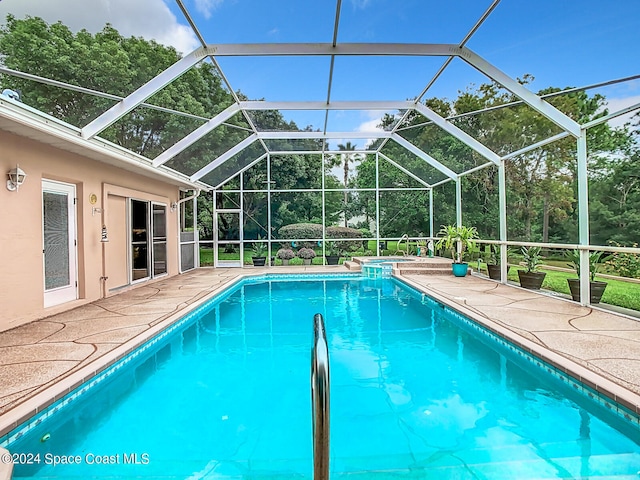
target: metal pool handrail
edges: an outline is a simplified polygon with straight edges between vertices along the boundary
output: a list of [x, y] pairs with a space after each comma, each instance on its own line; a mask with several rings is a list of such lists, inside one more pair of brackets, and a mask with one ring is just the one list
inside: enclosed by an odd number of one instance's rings
[[323, 318], [321, 314], [317, 312], [314, 316], [314, 340], [311, 355], [311, 384], [312, 406], [313, 446], [314, 472], [314, 480], [329, 480], [329, 453], [330, 399], [330, 380], [328, 350]]

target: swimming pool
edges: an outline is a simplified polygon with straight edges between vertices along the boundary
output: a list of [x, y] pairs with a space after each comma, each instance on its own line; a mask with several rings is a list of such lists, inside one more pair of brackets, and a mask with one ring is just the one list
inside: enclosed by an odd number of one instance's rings
[[[355, 277], [293, 282], [266, 278], [243, 282], [208, 305], [190, 314], [171, 334], [158, 339], [143, 352], [127, 357], [127, 363], [9, 446], [11, 452], [40, 454], [40, 464], [16, 466], [16, 478], [32, 475], [88, 478], [107, 474], [124, 478], [166, 475], [175, 478], [215, 478], [219, 476], [269, 478], [311, 477], [311, 411], [309, 385], [309, 354], [313, 313], [320, 312], [325, 316], [332, 368], [331, 470], [333, 475], [367, 473], [360, 478], [385, 478], [396, 474], [406, 478], [568, 478], [603, 474], [635, 479], [640, 463], [638, 431], [573, 392], [573, 388], [553, 377], [544, 378], [523, 356], [484, 335], [459, 316], [395, 280], [369, 280]], [[46, 455], [56, 458], [79, 462], [71, 465], [46, 465]]]

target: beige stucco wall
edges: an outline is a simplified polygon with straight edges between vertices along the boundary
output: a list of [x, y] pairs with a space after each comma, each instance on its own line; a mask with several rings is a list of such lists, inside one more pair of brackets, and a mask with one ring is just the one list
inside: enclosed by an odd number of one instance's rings
[[[107, 201], [108, 195], [129, 196], [144, 200], [156, 201], [167, 205], [167, 231], [168, 275], [178, 274], [178, 227], [177, 214], [168, 207], [180, 197], [178, 187], [70, 153], [23, 137], [0, 131], [0, 252], [0, 331], [100, 298], [104, 295], [103, 272], [117, 268], [117, 261], [126, 263], [127, 259], [107, 252], [108, 245], [100, 242], [102, 225], [108, 221]], [[78, 287], [79, 300], [60, 306], [44, 308], [43, 297], [42, 182], [43, 178], [77, 185]], [[27, 173], [26, 181], [16, 193], [6, 189], [7, 172], [18, 164]], [[122, 232], [108, 232], [115, 242], [122, 241]], [[97, 204], [91, 205], [89, 199], [91, 194], [96, 194]], [[94, 207], [104, 211], [93, 212]]]

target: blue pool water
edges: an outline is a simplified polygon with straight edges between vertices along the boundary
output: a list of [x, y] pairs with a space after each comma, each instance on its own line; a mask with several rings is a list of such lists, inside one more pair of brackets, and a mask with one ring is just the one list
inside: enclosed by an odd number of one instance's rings
[[[244, 282], [187, 319], [184, 324], [88, 391], [7, 447], [14, 453], [39, 455], [37, 465], [17, 465], [15, 478], [237, 478], [270, 479], [312, 478], [310, 359], [313, 314], [320, 312], [325, 318], [331, 365], [331, 478], [346, 476], [365, 479], [474, 479], [609, 478], [637, 480], [640, 467], [640, 430], [575, 393], [574, 388], [534, 367], [521, 355], [481, 334], [465, 320], [396, 280], [351, 277], [334, 280], [308, 281], [256, 280]], [[54, 460], [77, 463], [52, 466]]]

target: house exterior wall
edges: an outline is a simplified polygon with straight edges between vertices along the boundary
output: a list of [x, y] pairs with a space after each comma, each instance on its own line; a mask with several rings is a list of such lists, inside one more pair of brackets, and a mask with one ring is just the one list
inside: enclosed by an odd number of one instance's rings
[[[167, 231], [167, 275], [177, 275], [179, 267], [179, 253], [177, 212], [171, 212], [170, 205], [179, 199], [179, 187], [93, 160], [0, 130], [0, 172], [2, 176], [0, 187], [0, 331], [104, 297], [114, 292], [113, 287], [128, 287], [128, 233], [126, 213], [127, 198], [151, 201], [166, 205]], [[42, 179], [74, 184], [76, 189], [78, 300], [48, 308], [44, 307], [43, 229], [42, 222]], [[5, 188], [7, 178], [6, 173], [17, 165], [27, 173], [26, 180], [16, 193]], [[109, 243], [101, 243], [101, 232], [103, 223], [108, 226]], [[103, 278], [114, 275], [111, 282]]]

